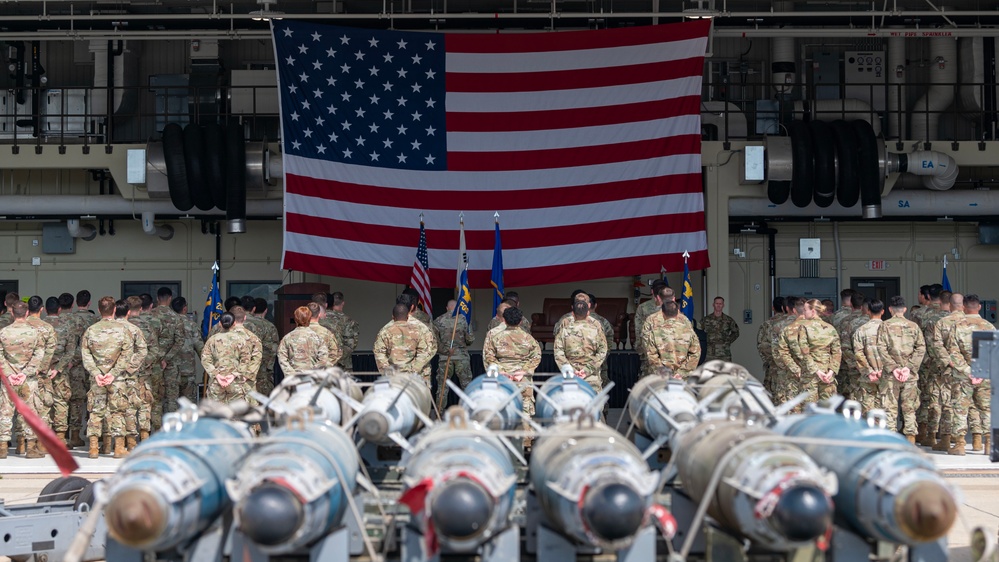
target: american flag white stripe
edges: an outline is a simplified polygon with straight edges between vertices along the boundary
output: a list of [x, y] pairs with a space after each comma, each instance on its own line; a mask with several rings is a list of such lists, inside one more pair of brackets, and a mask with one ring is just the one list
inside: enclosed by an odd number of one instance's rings
[[489, 173], [473, 172], [447, 172], [391, 169], [347, 164], [328, 166], [319, 161], [285, 154], [284, 159], [285, 173], [325, 180], [422, 191], [445, 191], [471, 189], [483, 193], [499, 191], [554, 188], [596, 184], [700, 173], [701, 167], [700, 154], [683, 154], [648, 159], [641, 162], [620, 162], [596, 165], [584, 165], [563, 169], [493, 172]]
[[512, 73], [560, 71], [619, 66], [624, 63], [631, 65], [680, 60], [704, 56], [707, 38], [698, 38], [649, 44], [593, 49], [583, 49], [529, 53], [473, 53], [448, 51], [445, 57], [448, 73]]
[[432, 313], [431, 287], [431, 282], [428, 270], [429, 261], [424, 222], [421, 219], [420, 228], [420, 236], [410, 284], [416, 289], [425, 308], [428, 313]]
[[567, 96], [565, 90], [548, 90], [544, 91], [487, 93], [473, 92], [454, 92], [448, 94], [446, 106], [447, 112], [494, 113], [536, 111], [547, 111], [591, 107], [610, 107], [633, 103], [647, 102], [684, 97], [699, 93], [701, 80], [700, 76], [646, 83], [589, 88], [574, 89], [571, 96]]

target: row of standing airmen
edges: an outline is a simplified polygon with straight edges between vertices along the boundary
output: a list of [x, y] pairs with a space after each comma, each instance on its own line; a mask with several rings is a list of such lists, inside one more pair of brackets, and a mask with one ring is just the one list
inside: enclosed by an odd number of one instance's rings
[[966, 437], [972, 436], [972, 451], [987, 451], [990, 430], [989, 381], [971, 377], [972, 332], [980, 330], [995, 330], [993, 325], [980, 316], [981, 302], [977, 295], [965, 295], [944, 291], [941, 285], [927, 285], [920, 288], [920, 304], [909, 311], [902, 296], [891, 297], [887, 306], [891, 318], [882, 320], [887, 304], [847, 288], [841, 294], [843, 307], [827, 316], [823, 302], [792, 297], [774, 299], [774, 316], [764, 323], [757, 336], [758, 348], [766, 370], [764, 382], [777, 403], [782, 403], [807, 390], [809, 403], [838, 393], [859, 401], [865, 411], [884, 409], [888, 428], [899, 429], [910, 441], [955, 455], [965, 455]]

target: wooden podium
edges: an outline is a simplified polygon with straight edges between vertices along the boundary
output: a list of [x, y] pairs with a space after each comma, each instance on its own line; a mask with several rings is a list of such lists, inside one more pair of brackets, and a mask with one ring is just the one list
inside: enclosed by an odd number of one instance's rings
[[330, 285], [323, 283], [298, 283], [284, 285], [275, 291], [276, 298], [274, 312], [275, 324], [281, 338], [295, 328], [294, 311], [298, 307], [307, 305], [311, 300], [312, 295], [319, 292], [330, 293]]

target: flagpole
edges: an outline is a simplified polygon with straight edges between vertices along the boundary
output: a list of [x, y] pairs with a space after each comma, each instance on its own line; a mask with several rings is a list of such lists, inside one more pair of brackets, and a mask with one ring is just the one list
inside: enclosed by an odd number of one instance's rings
[[[458, 309], [456, 303], [455, 308], [452, 313], [453, 319], [453, 323], [452, 332], [448, 349], [448, 354], [443, 374], [438, 383], [437, 410], [442, 419], [442, 415], [444, 404], [447, 394], [447, 386], [446, 382], [449, 378], [450, 374], [449, 369], [454, 350], [454, 343], [456, 335]], [[462, 289], [460, 285], [461, 273], [460, 269], [458, 273], [459, 284], [458, 289], [459, 291], [458, 298], [462, 297]], [[459, 213], [459, 221], [463, 239], [463, 213]], [[467, 271], [468, 264], [466, 256], [459, 256], [464, 263], [464, 270]]]

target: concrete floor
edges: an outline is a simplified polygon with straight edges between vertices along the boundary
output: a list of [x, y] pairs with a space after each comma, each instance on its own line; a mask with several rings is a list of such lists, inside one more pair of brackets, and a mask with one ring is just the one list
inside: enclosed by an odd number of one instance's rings
[[[994, 537], [999, 526], [999, 463], [993, 464], [983, 454], [971, 453], [964, 457], [957, 457], [923, 449], [927, 453], [955, 487], [961, 492], [959, 516], [948, 537], [951, 550], [951, 562], [973, 562], [969, 546], [971, 529], [979, 526], [987, 528]], [[30, 460], [13, 456], [0, 461], [0, 496], [6, 503], [35, 502], [38, 494], [48, 482], [59, 475], [52, 458]], [[73, 452], [81, 468], [76, 474], [94, 480], [108, 476], [115, 471], [121, 461], [104, 456], [98, 459], [87, 459], [85, 451], [77, 450]], [[8, 562], [7, 558], [0, 556], [0, 562]]]

